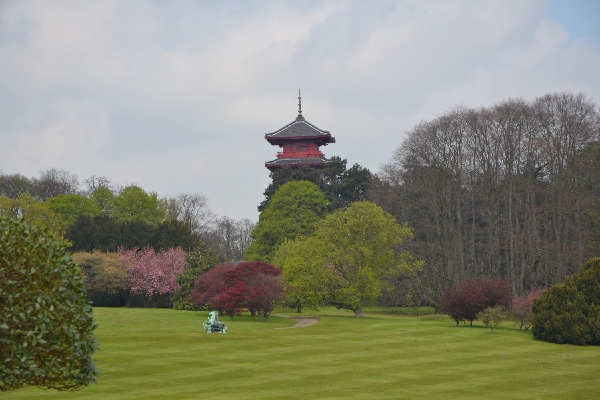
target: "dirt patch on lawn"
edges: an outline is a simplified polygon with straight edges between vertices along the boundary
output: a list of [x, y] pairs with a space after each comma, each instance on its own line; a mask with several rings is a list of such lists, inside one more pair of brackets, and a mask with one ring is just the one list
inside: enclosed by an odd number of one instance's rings
[[309, 316], [291, 316], [287, 315], [273, 314], [276, 316], [284, 318], [288, 318], [296, 320], [296, 323], [293, 325], [288, 327], [274, 328], [277, 329], [285, 329], [298, 328], [307, 327], [315, 324], [319, 321], [317, 317]]

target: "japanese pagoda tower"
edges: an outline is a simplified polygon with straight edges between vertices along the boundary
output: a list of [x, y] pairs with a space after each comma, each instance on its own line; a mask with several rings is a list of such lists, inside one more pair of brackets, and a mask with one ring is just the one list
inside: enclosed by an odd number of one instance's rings
[[318, 147], [331, 143], [335, 143], [335, 139], [329, 132], [320, 129], [310, 123], [302, 116], [300, 91], [299, 90], [298, 103], [298, 115], [294, 121], [274, 132], [265, 134], [265, 139], [272, 145], [281, 147], [282, 151], [277, 153], [277, 159], [265, 163], [265, 166], [271, 171], [287, 166], [293, 168], [297, 168], [305, 166], [319, 168], [324, 166], [328, 161]]

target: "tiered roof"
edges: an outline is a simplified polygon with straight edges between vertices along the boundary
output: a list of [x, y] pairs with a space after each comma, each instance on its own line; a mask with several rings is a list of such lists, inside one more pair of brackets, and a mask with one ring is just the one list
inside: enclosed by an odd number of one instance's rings
[[319, 146], [326, 145], [329, 143], [335, 143], [335, 138], [331, 136], [330, 132], [320, 129], [309, 122], [300, 114], [295, 120], [282, 128], [274, 132], [265, 134], [266, 140], [273, 145], [277, 145], [292, 140], [309, 141], [313, 142]]
[[300, 157], [298, 158], [279, 158], [265, 163], [266, 167], [271, 170], [283, 167], [288, 166], [292, 168], [297, 167], [307, 166], [312, 167], [321, 167], [325, 165], [328, 161], [325, 157]]
[[[318, 149], [319, 146], [323, 146], [331, 143], [335, 143], [335, 138], [331, 136], [330, 132], [321, 129], [310, 123], [302, 116], [300, 91], [299, 93], [299, 106], [298, 115], [294, 121], [274, 132], [265, 134], [265, 138], [271, 145], [275, 145], [284, 148], [284, 153], [279, 153], [277, 159], [272, 161], [266, 162], [265, 166], [270, 170], [276, 169], [287, 166], [294, 167], [308, 166], [311, 167], [323, 167], [328, 161]], [[306, 145], [312, 146], [312, 151], [308, 152], [294, 149], [295, 146], [303, 146]]]

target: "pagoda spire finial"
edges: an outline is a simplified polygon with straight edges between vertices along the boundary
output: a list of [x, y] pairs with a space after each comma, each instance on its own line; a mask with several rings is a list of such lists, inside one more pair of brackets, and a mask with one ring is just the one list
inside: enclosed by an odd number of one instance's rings
[[301, 103], [301, 99], [300, 88], [299, 90], [298, 103], [299, 109], [298, 113], [298, 117], [302, 117]]

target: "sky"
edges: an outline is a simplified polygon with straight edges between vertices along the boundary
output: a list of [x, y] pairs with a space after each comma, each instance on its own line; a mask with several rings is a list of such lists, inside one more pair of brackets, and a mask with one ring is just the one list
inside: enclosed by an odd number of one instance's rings
[[0, 0], [0, 172], [38, 178], [41, 171], [54, 168], [76, 174], [81, 182], [93, 175], [105, 177], [119, 186], [135, 184], [162, 197], [197, 193], [207, 196], [209, 208], [219, 216], [258, 221], [257, 208], [271, 179], [263, 163], [275, 159], [279, 148], [271, 146], [263, 137], [293, 121], [298, 113], [298, 89], [302, 94], [302, 112], [307, 121], [333, 135], [337, 142], [321, 148], [326, 157], [337, 156], [377, 173], [417, 123], [438, 117], [457, 106], [488, 107], [512, 97], [530, 101], [545, 94], [566, 91], [585, 94], [590, 101], [600, 102], [600, 0], [457, 0], [185, 1], [134, 0], [56, 1]]

